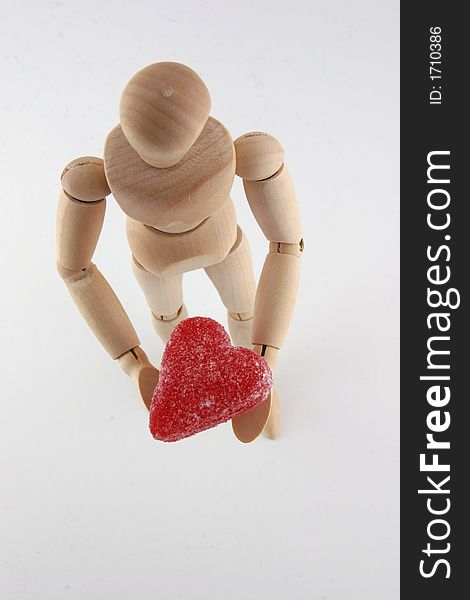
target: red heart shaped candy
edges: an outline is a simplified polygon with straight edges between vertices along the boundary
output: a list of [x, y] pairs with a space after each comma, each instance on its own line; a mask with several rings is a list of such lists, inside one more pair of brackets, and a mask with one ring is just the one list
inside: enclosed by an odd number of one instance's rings
[[194, 317], [182, 321], [173, 331], [163, 355], [159, 380], [153, 395], [150, 410], [150, 430], [155, 439], [169, 442], [176, 441], [215, 426], [251, 409], [266, 399], [272, 386], [272, 373], [264, 358], [247, 348], [232, 346], [229, 336], [221, 325], [210, 318]]

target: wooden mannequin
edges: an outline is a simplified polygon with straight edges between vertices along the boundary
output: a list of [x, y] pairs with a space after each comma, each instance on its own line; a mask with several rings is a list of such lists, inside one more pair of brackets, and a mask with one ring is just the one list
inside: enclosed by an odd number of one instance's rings
[[[195, 72], [182, 64], [166, 62], [153, 64], [138, 72], [125, 87], [120, 104], [120, 122], [107, 136], [103, 160], [93, 157], [83, 157], [70, 162], [62, 173], [57, 219], [57, 247], [58, 269], [83, 317], [108, 353], [135, 382], [147, 408], [158, 379], [158, 371], [149, 361], [123, 307], [104, 277], [91, 261], [103, 224], [107, 197], [111, 192], [127, 216], [127, 233], [132, 255], [132, 268], [146, 298], [157, 334], [166, 342], [173, 328], [188, 315], [182, 299], [182, 276], [186, 272], [203, 267], [217, 289], [228, 312], [229, 329], [235, 345], [252, 346], [274, 368], [294, 307], [303, 245], [300, 220], [292, 184], [284, 162], [283, 148], [273, 136], [258, 132], [245, 134], [234, 142], [223, 125], [210, 116], [210, 97], [206, 86]], [[234, 206], [229, 196], [235, 173], [243, 178], [246, 195], [253, 213], [269, 243], [269, 248], [257, 289], [254, 279], [249, 245], [237, 222]], [[242, 442], [252, 441], [264, 430], [269, 437], [275, 438], [279, 429], [279, 409], [277, 396], [274, 390], [269, 398], [254, 409], [231, 420], [235, 434]]]

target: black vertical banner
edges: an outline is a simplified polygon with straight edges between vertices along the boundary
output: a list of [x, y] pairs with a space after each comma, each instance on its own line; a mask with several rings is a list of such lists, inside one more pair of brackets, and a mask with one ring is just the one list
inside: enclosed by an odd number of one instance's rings
[[469, 485], [470, 438], [469, 395], [464, 378], [470, 371], [469, 321], [470, 233], [470, 196], [466, 186], [470, 169], [470, 158], [466, 141], [470, 134], [466, 93], [470, 88], [469, 45], [470, 27], [464, 15], [465, 3], [428, 1], [424, 2], [403, 2], [401, 8], [401, 465], [401, 599], [460, 599], [469, 595], [470, 565], [467, 489]]

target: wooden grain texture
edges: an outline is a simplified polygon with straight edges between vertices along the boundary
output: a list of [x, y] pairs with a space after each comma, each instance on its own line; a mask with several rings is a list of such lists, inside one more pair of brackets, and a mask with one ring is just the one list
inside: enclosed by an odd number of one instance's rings
[[269, 253], [266, 257], [258, 285], [255, 302], [252, 338], [253, 344], [273, 346], [280, 349], [286, 335], [295, 304], [298, 286], [300, 270], [300, 257], [289, 254]]
[[155, 167], [164, 168], [171, 166], [180, 161], [194, 143], [201, 132], [210, 113], [210, 95], [201, 78], [191, 69], [185, 65], [173, 62], [162, 62], [149, 65], [133, 76], [123, 91], [119, 109], [121, 126], [128, 141], [146, 163]]
[[298, 243], [302, 236], [302, 228], [294, 188], [286, 167], [283, 165], [279, 171], [272, 177], [262, 181], [252, 181], [244, 180], [244, 188], [251, 209], [266, 238], [271, 241], [290, 243]]
[[244, 313], [248, 312], [252, 315], [256, 288], [256, 284], [253, 271], [252, 258], [249, 244], [245, 235], [238, 225], [236, 241], [227, 256], [221, 261], [205, 268], [207, 274], [216, 288], [224, 305], [229, 312], [238, 313]]
[[115, 359], [130, 349], [140, 345], [137, 335], [122, 305], [109, 284], [95, 265], [91, 264], [87, 269], [76, 272], [72, 271], [68, 277], [64, 277], [63, 269], [62, 274], [72, 298], [86, 322], [104, 348]]
[[175, 235], [166, 233], [145, 225], [130, 218], [127, 219], [127, 234], [130, 247], [135, 258], [146, 270], [159, 277], [166, 277], [209, 266], [222, 261], [229, 253], [237, 238], [237, 226], [235, 209], [232, 200], [228, 197], [223, 205], [218, 208], [213, 214], [192, 230]]
[[60, 191], [57, 215], [57, 248], [58, 270], [80, 312], [100, 342], [112, 357], [116, 357], [139, 344], [138, 338], [121, 304], [113, 291], [95, 265], [91, 261], [101, 230], [104, 218], [106, 201], [104, 199], [96, 202], [82, 202], [69, 197], [64, 190]]
[[145, 352], [139, 346], [122, 354], [117, 360], [121, 368], [132, 380], [135, 384], [146, 407], [150, 410], [150, 405], [154, 390], [158, 382], [159, 372], [150, 362]]
[[251, 333], [253, 310], [256, 285], [253, 270], [251, 253], [248, 241], [242, 230], [238, 226], [236, 241], [227, 257], [221, 262], [205, 268], [207, 274], [216, 288], [224, 305], [228, 312], [227, 316], [229, 329], [233, 344], [237, 346], [251, 347]]
[[235, 317], [229, 313], [227, 315], [227, 321], [231, 339], [234, 346], [241, 347], [251, 348], [252, 330], [252, 325], [253, 321], [252, 310], [250, 317], [246, 317], [242, 319], [238, 317], [239, 312]]
[[271, 391], [271, 408], [268, 420], [267, 421], [263, 433], [267, 438], [274, 440], [278, 438], [280, 434], [280, 401], [278, 393], [274, 386]]
[[257, 353], [263, 356], [271, 369], [272, 371], [276, 367], [279, 355], [279, 349], [271, 346], [258, 344], [253, 344], [253, 350]]
[[173, 167], [157, 169], [144, 162], [126, 140], [120, 126], [115, 127], [108, 136], [105, 144], [104, 159], [106, 175], [111, 191], [124, 212], [133, 219], [169, 233], [179, 233], [194, 228], [221, 206], [230, 194], [235, 171], [235, 152], [230, 135], [223, 125], [213, 118], [209, 118], [200, 136], [182, 160]]
[[158, 318], [164, 319], [167, 317], [174, 316], [179, 310], [183, 302], [183, 293], [182, 284], [183, 278], [182, 274], [177, 274], [165, 277], [158, 277], [144, 269], [133, 256], [132, 265], [132, 269], [137, 281], [143, 292], [148, 305], [152, 313]]
[[[276, 439], [280, 434], [280, 405], [279, 396], [274, 386], [267, 400], [251, 410], [232, 419], [232, 428], [237, 438], [244, 443], [248, 443], [255, 440], [262, 433], [270, 439]], [[253, 350], [264, 357], [272, 371], [277, 363], [278, 353], [278, 349], [262, 345], [253, 345]]]
[[92, 201], [97, 201], [104, 198], [111, 193], [105, 176], [103, 160], [101, 158], [90, 156], [82, 156], [68, 163], [64, 169], [61, 176], [61, 185], [68, 195], [76, 199], [87, 202]]
[[249, 411], [237, 416], [232, 419], [232, 428], [235, 435], [242, 443], [249, 443], [255, 440], [263, 431], [270, 416], [272, 400], [272, 391], [267, 399]]
[[256, 181], [266, 179], [275, 174], [282, 166], [284, 159], [284, 151], [281, 145], [276, 138], [266, 133], [260, 132], [251, 132], [241, 136], [234, 142], [236, 155], [236, 174], [245, 180]]
[[144, 269], [133, 256], [132, 267], [135, 276], [143, 292], [151, 312], [152, 323], [155, 331], [165, 344], [168, 340], [174, 327], [188, 316], [187, 308], [183, 303], [183, 276], [181, 273], [164, 277], [158, 277]]
[[[279, 351], [287, 332], [296, 300], [300, 269], [300, 257], [303, 251], [302, 229], [294, 190], [290, 177], [284, 164], [280, 165], [274, 175], [269, 176], [269, 169], [273, 172], [278, 165], [273, 157], [271, 164], [268, 159], [263, 163], [263, 152], [269, 153], [269, 144], [272, 140], [252, 140], [248, 138], [235, 141], [237, 157], [237, 173], [244, 177], [244, 188], [252, 211], [265, 236], [270, 242], [269, 249], [258, 284], [255, 301], [252, 333], [253, 349], [264, 356], [272, 370], [276, 364]], [[269, 398], [262, 404], [232, 420], [233, 431], [238, 439], [244, 442], [251, 442], [263, 432], [268, 438], [276, 439], [280, 432], [280, 405], [278, 393], [273, 387]], [[278, 158], [282, 163], [283, 157], [279, 150]], [[261, 168], [263, 164], [268, 165], [263, 173]], [[266, 173], [269, 178], [262, 178]]]
[[89, 266], [92, 257], [102, 228], [106, 207], [106, 199], [95, 202], [82, 202], [69, 197], [62, 188], [59, 194], [56, 223], [56, 248], [57, 258], [62, 266], [72, 270], [81, 269]]
[[179, 323], [188, 317], [188, 312], [186, 307], [183, 303], [176, 315], [171, 319], [166, 318], [162, 318], [161, 319], [162, 315], [158, 316], [152, 315], [152, 321], [154, 329], [163, 342], [166, 344], [168, 341], [172, 331]]

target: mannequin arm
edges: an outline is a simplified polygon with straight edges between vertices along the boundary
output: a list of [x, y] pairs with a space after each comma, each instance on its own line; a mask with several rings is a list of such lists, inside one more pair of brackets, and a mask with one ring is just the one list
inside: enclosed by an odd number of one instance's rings
[[105, 175], [102, 160], [94, 157], [84, 157], [71, 162], [64, 170], [61, 180], [63, 189], [60, 191], [57, 215], [57, 268], [81, 314], [97, 338], [113, 359], [117, 359], [121, 367], [136, 383], [145, 403], [148, 406], [153, 388], [158, 380], [158, 372], [149, 362], [145, 354], [139, 346], [139, 339], [121, 303], [108, 283], [98, 269], [91, 261], [101, 231], [105, 213], [106, 197], [110, 192]]
[[[276, 364], [279, 350], [285, 338], [294, 308], [297, 293], [300, 270], [300, 258], [304, 247], [300, 219], [293, 185], [284, 162], [284, 153], [282, 147], [276, 139], [266, 134], [258, 133], [251, 133], [238, 138], [235, 143], [237, 159], [237, 174], [243, 178], [245, 191], [251, 210], [269, 243], [269, 251], [266, 257], [258, 285], [255, 300], [252, 335], [253, 348], [266, 359], [272, 369]], [[234, 420], [233, 424], [235, 433], [246, 437], [244, 431], [249, 430], [248, 437], [256, 437], [266, 424], [270, 411], [271, 396], [266, 402]]]

